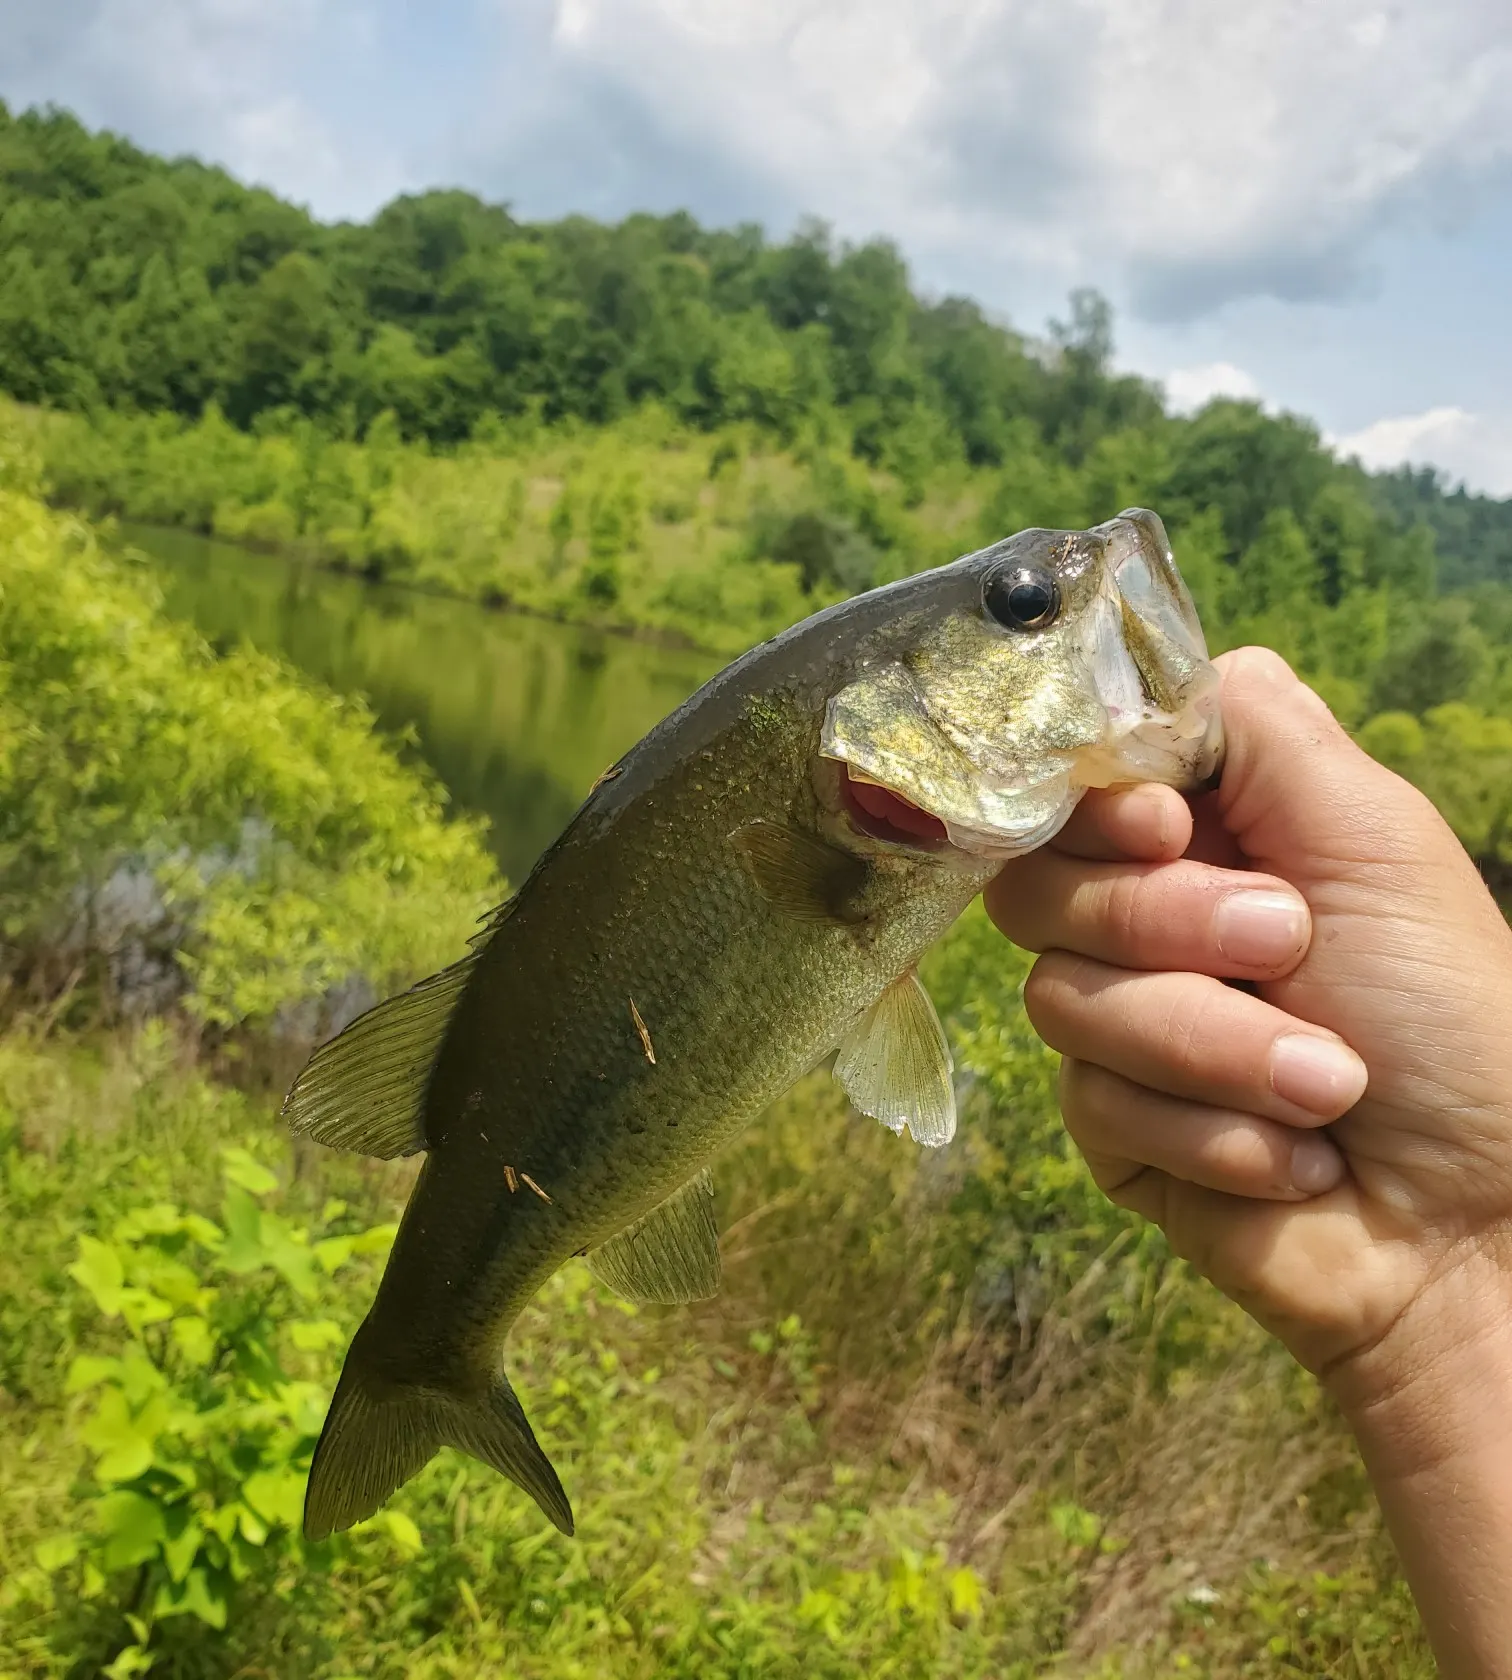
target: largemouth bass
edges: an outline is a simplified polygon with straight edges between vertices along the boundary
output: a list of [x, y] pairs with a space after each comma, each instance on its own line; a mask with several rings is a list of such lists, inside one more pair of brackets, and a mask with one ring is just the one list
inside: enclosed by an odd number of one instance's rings
[[514, 1480], [562, 1531], [572, 1533], [570, 1504], [503, 1371], [502, 1341], [528, 1299], [570, 1257], [583, 1254], [600, 1278], [634, 1300], [678, 1304], [716, 1293], [721, 1277], [709, 1158], [799, 1077], [829, 1056], [855, 1108], [928, 1146], [945, 1144], [956, 1127], [949, 1047], [915, 966], [1004, 862], [1052, 838], [1088, 787], [1152, 780], [1191, 789], [1212, 777], [1222, 749], [1215, 673], [1159, 519], [1136, 509], [1088, 532], [1034, 530], [826, 610], [738, 659], [653, 730], [599, 781], [568, 827], [458, 963], [365, 1015], [314, 1054], [285, 1105], [295, 1133], [383, 1158], [427, 1152], [372, 1308], [351, 1345], [310, 1470], [304, 1531], [316, 1539], [370, 1515], [445, 1444], [472, 1454]]

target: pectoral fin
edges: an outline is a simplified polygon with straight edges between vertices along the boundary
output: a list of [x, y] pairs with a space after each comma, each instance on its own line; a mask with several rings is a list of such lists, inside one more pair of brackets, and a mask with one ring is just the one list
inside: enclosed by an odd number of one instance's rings
[[589, 1254], [588, 1266], [599, 1279], [629, 1300], [650, 1304], [677, 1305], [711, 1297], [720, 1291], [721, 1268], [711, 1175], [705, 1170], [642, 1218]]
[[735, 830], [730, 839], [760, 893], [783, 914], [800, 921], [854, 924], [865, 918], [859, 901], [871, 875], [866, 862], [820, 838], [777, 823], [755, 820]]
[[854, 1107], [900, 1133], [906, 1125], [915, 1142], [935, 1147], [949, 1142], [955, 1133], [956, 1117], [950, 1048], [933, 1006], [916, 973], [910, 972], [894, 982], [841, 1040], [833, 1071]]

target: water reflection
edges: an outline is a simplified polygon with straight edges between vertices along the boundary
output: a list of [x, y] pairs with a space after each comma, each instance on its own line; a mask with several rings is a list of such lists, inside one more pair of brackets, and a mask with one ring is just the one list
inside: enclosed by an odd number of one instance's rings
[[243, 640], [282, 657], [339, 691], [365, 694], [388, 731], [413, 730], [416, 744], [461, 806], [489, 816], [500, 865], [516, 883], [568, 820], [596, 776], [718, 667], [714, 658], [366, 583], [181, 532], [126, 526], [124, 538], [155, 557], [171, 611], [192, 620], [213, 643], [224, 648]]

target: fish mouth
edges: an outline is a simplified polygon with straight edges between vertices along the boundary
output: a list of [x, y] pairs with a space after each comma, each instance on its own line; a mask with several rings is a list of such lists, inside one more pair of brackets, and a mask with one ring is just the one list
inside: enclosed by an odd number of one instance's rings
[[869, 838], [918, 851], [933, 853], [952, 849], [946, 822], [897, 790], [856, 771], [848, 762], [840, 759], [837, 763], [842, 808], [852, 827]]

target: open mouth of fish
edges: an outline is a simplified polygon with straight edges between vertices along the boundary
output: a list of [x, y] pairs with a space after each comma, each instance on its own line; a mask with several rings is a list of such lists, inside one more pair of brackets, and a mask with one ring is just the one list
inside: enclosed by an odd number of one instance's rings
[[870, 838], [929, 852], [949, 848], [950, 840], [946, 822], [898, 791], [868, 777], [841, 760], [838, 764], [842, 806], [851, 825]]

